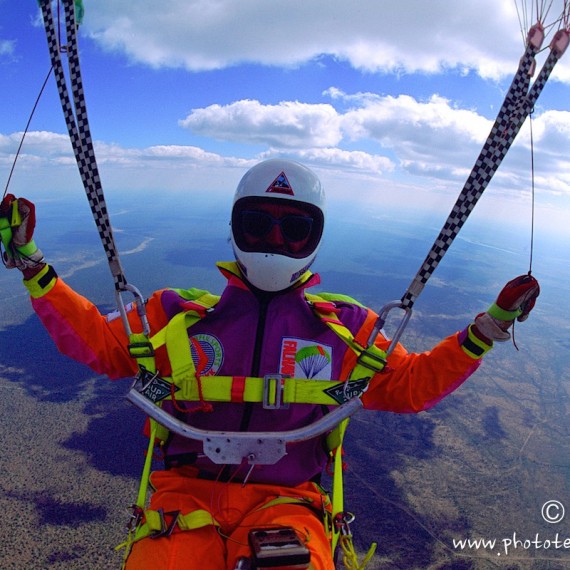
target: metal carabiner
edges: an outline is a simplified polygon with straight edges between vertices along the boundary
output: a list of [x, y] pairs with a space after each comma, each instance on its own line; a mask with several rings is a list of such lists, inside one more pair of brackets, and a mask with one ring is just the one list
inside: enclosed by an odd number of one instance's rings
[[334, 523], [336, 528], [339, 533], [344, 536], [351, 536], [350, 524], [355, 521], [355, 514], [348, 512], [340, 512], [335, 516]]
[[386, 323], [389, 313], [394, 309], [401, 309], [404, 311], [404, 315], [390, 341], [390, 345], [386, 351], [386, 356], [390, 355], [397, 344], [412, 315], [412, 310], [410, 306], [406, 306], [402, 301], [392, 301], [383, 306], [379, 313], [379, 315], [368, 341], [367, 347], [373, 345], [378, 335]]
[[115, 291], [116, 302], [126, 333], [130, 337], [132, 333], [132, 329], [128, 320], [127, 311], [122, 298], [122, 293], [127, 291], [133, 294], [138, 315], [142, 325], [142, 333], [146, 336], [148, 336], [150, 332], [150, 328], [146, 312], [145, 301], [140, 291], [134, 286], [128, 283], [124, 283], [121, 290], [117, 289]]

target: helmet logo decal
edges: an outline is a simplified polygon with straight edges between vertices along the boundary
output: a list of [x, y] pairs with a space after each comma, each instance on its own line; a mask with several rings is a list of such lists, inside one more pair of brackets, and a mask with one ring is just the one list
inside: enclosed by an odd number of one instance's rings
[[282, 339], [280, 361], [280, 373], [294, 377], [301, 378], [324, 380], [330, 380], [332, 376], [332, 347], [298, 338], [291, 337]]
[[277, 193], [289, 195], [293, 196], [294, 192], [284, 171], [282, 171], [269, 186], [266, 191], [268, 193]]

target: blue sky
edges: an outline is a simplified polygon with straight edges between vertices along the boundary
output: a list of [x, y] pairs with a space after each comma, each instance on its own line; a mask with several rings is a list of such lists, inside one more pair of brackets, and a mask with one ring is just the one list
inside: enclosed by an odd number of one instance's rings
[[[84, 0], [85, 16], [80, 31], [81, 59], [91, 125], [105, 191], [139, 193], [145, 191], [230, 194], [245, 169], [264, 157], [287, 156], [301, 161], [318, 171], [334, 203], [357, 202], [359, 206], [429, 209], [447, 214], [461, 188], [488, 133], [524, 48], [520, 20], [521, 2], [506, 0], [419, 1], [339, 0], [171, 0], [162, 4], [145, 0]], [[4, 186], [25, 124], [49, 67], [49, 57], [36, 0], [0, 0], [0, 179]], [[537, 226], [566, 233], [570, 224], [570, 54], [562, 58], [536, 106], [533, 124], [535, 148]], [[51, 79], [40, 102], [9, 189], [41, 201], [57, 193], [81, 191], [54, 83]], [[529, 128], [527, 123], [477, 209], [477, 215], [507, 220], [528, 219], [530, 178]], [[561, 11], [562, 0], [555, 0], [545, 21], [552, 21]], [[530, 9], [538, 3], [530, 0], [524, 31], [537, 19]]]

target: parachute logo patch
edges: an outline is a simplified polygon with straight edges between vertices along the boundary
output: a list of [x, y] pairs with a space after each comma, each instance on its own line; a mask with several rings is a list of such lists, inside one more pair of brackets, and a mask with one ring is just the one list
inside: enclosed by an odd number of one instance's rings
[[222, 365], [224, 357], [221, 343], [215, 336], [208, 334], [198, 334], [190, 337], [190, 346], [192, 359], [197, 372], [202, 376], [212, 376], [216, 374]]
[[332, 347], [297, 338], [284, 338], [282, 342], [280, 360], [280, 373], [291, 377], [324, 380], [330, 380], [332, 376]]
[[278, 193], [293, 196], [294, 194], [293, 190], [283, 170], [266, 190], [266, 193]]

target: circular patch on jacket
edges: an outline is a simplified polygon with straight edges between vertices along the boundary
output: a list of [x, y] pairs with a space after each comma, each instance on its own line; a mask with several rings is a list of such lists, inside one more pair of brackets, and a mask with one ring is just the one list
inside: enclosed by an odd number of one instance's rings
[[190, 337], [190, 346], [192, 359], [198, 373], [203, 376], [211, 376], [216, 374], [220, 368], [223, 362], [223, 349], [221, 344], [215, 336], [201, 333]]

